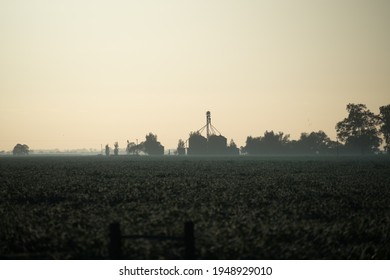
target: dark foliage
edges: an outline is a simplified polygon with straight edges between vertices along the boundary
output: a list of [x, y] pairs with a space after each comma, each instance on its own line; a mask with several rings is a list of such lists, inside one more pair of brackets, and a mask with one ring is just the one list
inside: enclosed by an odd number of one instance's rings
[[185, 142], [181, 139], [179, 139], [177, 149], [177, 154], [180, 155], [185, 155]]
[[379, 136], [379, 131], [377, 127], [380, 123], [379, 117], [367, 109], [366, 105], [362, 104], [347, 104], [348, 117], [336, 124], [337, 135], [341, 142], [345, 143], [345, 149], [350, 152], [364, 154], [376, 152], [382, 141], [382, 140]]
[[129, 142], [129, 140], [127, 140], [127, 144], [126, 151], [127, 154], [136, 154], [138, 150], [138, 149], [137, 145], [133, 142]]
[[115, 142], [114, 145], [114, 154], [116, 157], [119, 153], [119, 146], [118, 142]]
[[388, 152], [386, 153], [390, 153], [390, 104], [385, 106], [380, 107], [380, 115], [379, 115], [381, 122], [381, 126], [380, 130], [384, 137], [385, 143], [386, 143], [385, 150]]
[[141, 150], [149, 155], [163, 155], [164, 153], [164, 146], [161, 145], [161, 143], [157, 141], [157, 135], [156, 135], [152, 133], [147, 134], [145, 137], [146, 140], [139, 145]]
[[18, 144], [14, 147], [13, 151], [13, 155], [28, 155], [29, 153], [29, 146], [25, 144]]

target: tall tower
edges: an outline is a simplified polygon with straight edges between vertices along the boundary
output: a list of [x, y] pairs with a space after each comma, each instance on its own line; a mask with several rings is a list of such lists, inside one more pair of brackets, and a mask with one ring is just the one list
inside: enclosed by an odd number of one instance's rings
[[211, 115], [210, 111], [207, 111], [206, 114], [206, 125], [207, 139], [209, 139], [211, 127]]

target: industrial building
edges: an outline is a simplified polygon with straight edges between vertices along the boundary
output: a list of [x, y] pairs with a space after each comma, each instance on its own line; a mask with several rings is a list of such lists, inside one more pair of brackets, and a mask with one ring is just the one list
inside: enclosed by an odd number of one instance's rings
[[[217, 129], [211, 124], [211, 115], [210, 111], [206, 111], [206, 125], [197, 131], [190, 133], [190, 137], [187, 141], [188, 145], [187, 152], [188, 155], [239, 155], [239, 149], [234, 146], [227, 146], [227, 138], [221, 135]], [[201, 134], [206, 129], [206, 138]]]

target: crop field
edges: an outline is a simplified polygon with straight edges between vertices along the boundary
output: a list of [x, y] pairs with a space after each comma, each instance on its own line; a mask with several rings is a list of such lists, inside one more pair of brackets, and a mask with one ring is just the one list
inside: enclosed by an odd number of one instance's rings
[[[0, 157], [0, 259], [108, 259], [109, 225], [113, 222], [119, 222], [123, 234], [182, 236], [184, 222], [191, 220], [195, 226], [195, 251], [197, 259], [390, 259], [390, 159], [385, 157], [285, 157], [245, 157], [229, 158], [151, 157], [111, 156], [47, 157], [32, 156], [28, 157]], [[123, 240], [123, 253], [126, 259], [182, 259], [184, 248], [178, 240]]]

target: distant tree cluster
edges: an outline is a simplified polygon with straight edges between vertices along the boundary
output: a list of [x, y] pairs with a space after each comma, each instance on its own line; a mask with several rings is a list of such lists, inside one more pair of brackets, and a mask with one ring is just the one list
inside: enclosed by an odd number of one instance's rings
[[322, 131], [307, 133], [301, 133], [300, 140], [290, 140], [289, 135], [285, 135], [283, 132], [265, 131], [264, 136], [256, 137], [247, 136], [246, 145], [242, 148], [242, 152], [253, 155], [260, 154], [329, 154], [342, 153], [369, 154], [378, 152], [382, 141], [380, 134], [383, 134], [385, 142], [385, 151], [390, 152], [390, 105], [380, 107], [380, 114], [376, 115], [367, 109], [366, 105], [362, 104], [348, 104], [346, 107], [348, 115], [345, 119], [336, 124], [337, 141], [333, 141]]
[[126, 152], [128, 155], [131, 154], [136, 154], [138, 150], [138, 149], [137, 145], [133, 142], [129, 142], [129, 140], [127, 140], [127, 143]]
[[141, 142], [139, 146], [139, 149], [143, 151], [145, 153], [149, 155], [163, 155], [164, 153], [164, 148], [158, 140], [157, 142], [157, 135], [153, 134], [154, 133], [149, 133], [149, 134], [145, 136], [145, 141]]
[[264, 136], [256, 137], [247, 136], [246, 146], [242, 148], [242, 152], [249, 154], [320, 154], [336, 153], [337, 142], [331, 141], [327, 135], [322, 131], [307, 133], [301, 133], [300, 140], [290, 140], [288, 134], [286, 135], [282, 132], [275, 133], [274, 131], [265, 131]]
[[25, 144], [18, 144], [14, 147], [13, 151], [13, 155], [28, 155], [29, 153], [29, 146]]
[[257, 137], [253, 137], [249, 136], [246, 141], [246, 145], [244, 148], [244, 152], [251, 154], [267, 154], [284, 153], [286, 152], [289, 135], [284, 135], [284, 132], [275, 133], [271, 130], [270, 132], [266, 131], [263, 136]]
[[[138, 145], [133, 142], [131, 142], [127, 140], [126, 152], [128, 155], [133, 154], [139, 154], [139, 152], [142, 152], [149, 155], [163, 155], [164, 153], [164, 146], [162, 146], [160, 142], [157, 141], [157, 135], [153, 134], [154, 133], [149, 133], [149, 134], [145, 136], [145, 141], [144, 141], [139, 144]], [[115, 141], [114, 145], [114, 149], [113, 151], [115, 156], [119, 156], [119, 143]], [[110, 156], [111, 150], [111, 149], [108, 144], [105, 147], [105, 152], [106, 156]]]

